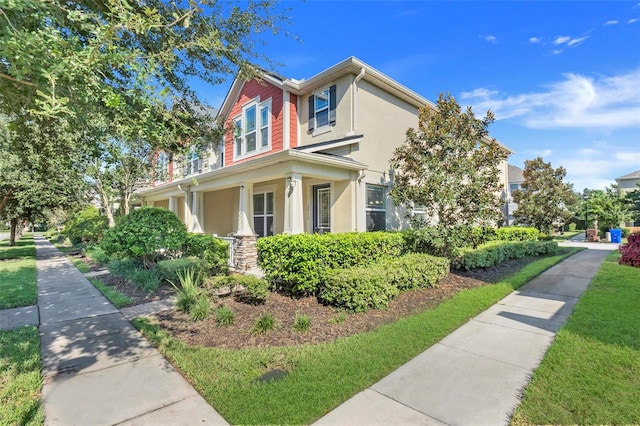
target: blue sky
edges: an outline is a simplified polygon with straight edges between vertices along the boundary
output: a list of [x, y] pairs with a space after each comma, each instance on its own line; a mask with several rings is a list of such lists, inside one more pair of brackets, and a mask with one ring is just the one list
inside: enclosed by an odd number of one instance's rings
[[[463, 106], [470, 105], [479, 117], [491, 108], [497, 120], [490, 128], [491, 135], [515, 151], [508, 162], [524, 168], [524, 161], [540, 156], [555, 167], [562, 166], [567, 169], [566, 181], [573, 183], [575, 190], [607, 187], [615, 178], [640, 169], [640, 2], [599, 1], [524, 2], [518, 1], [477, 2], [473, 1], [284, 1], [280, 6], [290, 9], [291, 23], [286, 29], [300, 38], [273, 37], [260, 51], [281, 65], [275, 70], [288, 78], [308, 78], [350, 56], [356, 57], [432, 101], [436, 101], [441, 92], [450, 92]], [[229, 84], [207, 88], [203, 95], [214, 106], [220, 106]]]

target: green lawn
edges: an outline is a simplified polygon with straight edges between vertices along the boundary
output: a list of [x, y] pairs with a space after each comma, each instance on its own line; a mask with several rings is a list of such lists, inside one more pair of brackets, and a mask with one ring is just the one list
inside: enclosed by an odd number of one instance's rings
[[[561, 255], [541, 259], [528, 265], [516, 274], [496, 284], [464, 291], [435, 308], [366, 333], [352, 336], [329, 343], [316, 345], [305, 345], [263, 349], [256, 348], [240, 350], [194, 347], [172, 338], [163, 330], [146, 319], [136, 319], [135, 324], [182, 372], [211, 405], [232, 424], [300, 424], [313, 422], [344, 401], [374, 383], [431, 346], [473, 317], [540, 273], [580, 249], [561, 249]], [[286, 369], [290, 375], [279, 381], [257, 383], [253, 381], [266, 372], [275, 368]]]
[[567, 324], [558, 334], [526, 390], [522, 403], [515, 413], [513, 424], [640, 424], [640, 269], [617, 264], [619, 253], [613, 252], [605, 261], [589, 288], [582, 297]]
[[40, 395], [42, 384], [40, 349], [40, 341], [37, 327], [32, 326], [17, 329], [13, 331], [0, 331], [0, 425], [42, 425], [44, 421], [43, 411], [40, 404]]
[[16, 246], [10, 248], [8, 240], [0, 241], [0, 309], [4, 309], [25, 306], [33, 305], [37, 303], [37, 294], [35, 248], [32, 234], [25, 234], [20, 240], [16, 242]]
[[577, 230], [578, 231], [567, 231], [562, 234], [563, 235], [558, 235], [553, 238], [553, 241], [559, 242], [568, 240], [570, 238], [575, 236], [579, 234], [583, 234], [584, 232], [585, 231], [581, 231]]
[[89, 281], [118, 309], [128, 306], [132, 305], [135, 300], [131, 297], [121, 293], [115, 289], [108, 286], [103, 283], [98, 279], [94, 278], [89, 278]]

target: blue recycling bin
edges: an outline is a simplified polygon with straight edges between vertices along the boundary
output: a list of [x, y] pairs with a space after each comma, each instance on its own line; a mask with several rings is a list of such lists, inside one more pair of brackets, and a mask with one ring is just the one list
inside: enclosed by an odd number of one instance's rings
[[611, 229], [610, 231], [611, 239], [611, 243], [621, 243], [622, 237], [622, 230], [620, 229]]

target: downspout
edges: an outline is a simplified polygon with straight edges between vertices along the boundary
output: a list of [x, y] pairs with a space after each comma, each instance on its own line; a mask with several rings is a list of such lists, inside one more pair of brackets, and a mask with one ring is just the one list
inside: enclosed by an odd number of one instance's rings
[[361, 195], [362, 192], [360, 188], [362, 181], [366, 175], [366, 169], [362, 169], [358, 171], [358, 176], [356, 180], [357, 184], [355, 189], [356, 193], [354, 199], [355, 197], [356, 230], [359, 233], [361, 229], [361, 211], [360, 213]]
[[354, 135], [357, 131], [357, 106], [358, 104], [357, 99], [357, 95], [358, 91], [357, 84], [365, 75], [366, 72], [364, 67], [362, 67], [360, 73], [355, 77], [353, 85], [353, 97], [352, 95], [353, 103], [353, 111], [352, 128], [351, 130]]

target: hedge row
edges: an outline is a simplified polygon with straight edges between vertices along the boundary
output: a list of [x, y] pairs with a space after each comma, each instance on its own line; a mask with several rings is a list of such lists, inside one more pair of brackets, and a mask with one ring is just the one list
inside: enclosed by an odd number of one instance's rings
[[449, 260], [424, 254], [409, 254], [395, 259], [391, 258], [383, 260], [373, 265], [332, 270], [328, 273], [323, 287], [319, 293], [319, 299], [328, 304], [353, 312], [362, 312], [372, 309], [386, 308], [389, 304], [401, 291], [436, 286], [438, 281], [449, 273]]
[[452, 261], [452, 268], [468, 270], [479, 268], [487, 268], [508, 260], [532, 256], [551, 255], [557, 253], [558, 249], [557, 243], [549, 241], [494, 241], [483, 245], [475, 249], [466, 248], [458, 250], [456, 255]]
[[260, 266], [265, 274], [265, 278], [279, 291], [296, 295], [317, 294], [320, 284], [324, 282], [330, 270], [370, 264], [381, 258], [401, 256], [403, 248], [403, 236], [398, 233], [373, 232], [369, 233], [313, 234], [279, 235], [258, 239], [257, 244]]

